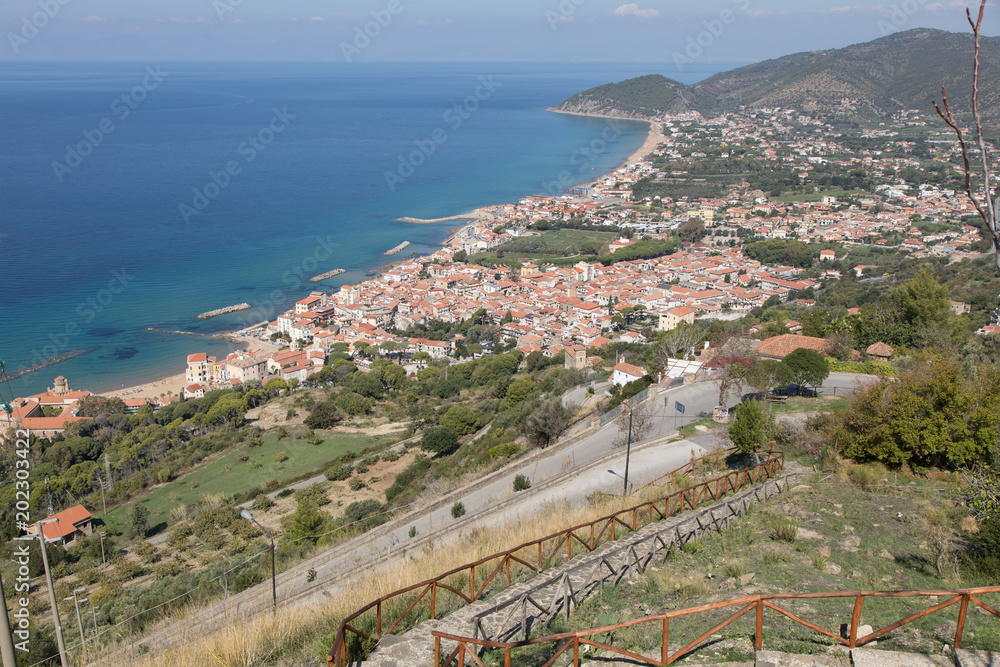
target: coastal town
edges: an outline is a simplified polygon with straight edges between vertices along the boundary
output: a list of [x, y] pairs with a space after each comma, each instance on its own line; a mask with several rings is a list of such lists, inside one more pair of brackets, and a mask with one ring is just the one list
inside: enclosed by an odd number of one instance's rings
[[[414, 373], [422, 362], [485, 354], [499, 347], [554, 357], [566, 350], [566, 365], [586, 366], [587, 355], [613, 342], [647, 343], [644, 333], [623, 325], [625, 314], [643, 311], [655, 330], [663, 331], [698, 320], [736, 320], [773, 299], [808, 307], [816, 303], [811, 294], [850, 272], [853, 278], [879, 280], [875, 265], [840, 261], [855, 248], [904, 253], [913, 258], [943, 257], [954, 263], [978, 257], [979, 229], [963, 221], [975, 211], [960, 191], [931, 183], [916, 152], [947, 165], [958, 156], [958, 145], [942, 132], [930, 141], [902, 138], [904, 133], [927, 125], [921, 114], [904, 112], [884, 127], [846, 136], [824, 120], [793, 109], [758, 109], [707, 119], [695, 113], [664, 117], [654, 133], [657, 148], [596, 180], [561, 194], [528, 196], [515, 203], [490, 206], [469, 215], [474, 220], [453, 235], [434, 254], [397, 261], [372, 278], [334, 290], [315, 289], [275, 319], [243, 333], [254, 345], [218, 358], [193, 350], [184, 363], [183, 388], [176, 392], [118, 392], [130, 410], [204, 396], [207, 391], [276, 378], [300, 383], [323, 368], [331, 352], [395, 355]], [[800, 183], [811, 183], [817, 171], [845, 173], [874, 182], [873, 193], [822, 194], [791, 203], [745, 181], [727, 186], [721, 196], [635, 196], [642, 184], [705, 184], [697, 175], [700, 165], [737, 158], [759, 162], [759, 171], [789, 173]], [[674, 241], [683, 225], [697, 232], [670, 254], [604, 263], [585, 253], [569, 266], [540, 261], [497, 265], [495, 255], [505, 244], [538, 236], [545, 229], [567, 224], [612, 235], [604, 250], [611, 256], [643, 242]], [[75, 418], [71, 409], [57, 415], [52, 407], [80, 394], [58, 384], [43, 396], [18, 399], [6, 421], [42, 436], [54, 435]], [[797, 241], [824, 249], [814, 253], [821, 271], [752, 259], [745, 251], [745, 243], [764, 240]], [[475, 317], [498, 328], [496, 337], [467, 346], [461, 334], [445, 341], [404, 334], [430, 322], [457, 323]], [[790, 334], [801, 333], [801, 324], [791, 319], [784, 324]], [[869, 141], [871, 149], [850, 149], [847, 141]], [[1000, 332], [994, 321], [978, 331], [984, 336]]]

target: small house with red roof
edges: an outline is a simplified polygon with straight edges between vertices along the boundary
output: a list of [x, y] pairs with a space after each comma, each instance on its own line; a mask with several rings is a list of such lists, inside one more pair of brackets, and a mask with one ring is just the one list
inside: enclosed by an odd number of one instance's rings
[[[64, 545], [68, 545], [81, 537], [89, 537], [93, 534], [92, 514], [81, 505], [76, 505], [44, 519], [41, 521], [57, 520], [52, 522], [41, 525], [42, 534], [47, 541], [58, 540]], [[37, 534], [38, 530], [37, 524], [28, 525], [28, 534]]]
[[633, 381], [641, 379], [647, 375], [647, 371], [643, 368], [623, 362], [612, 367], [612, 384], [619, 386], [623, 386]]

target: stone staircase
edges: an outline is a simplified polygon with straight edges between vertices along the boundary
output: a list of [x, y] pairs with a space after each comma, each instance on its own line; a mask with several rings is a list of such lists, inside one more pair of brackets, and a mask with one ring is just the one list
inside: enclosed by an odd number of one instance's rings
[[[659, 557], [663, 557], [671, 547], [679, 547], [691, 540], [699, 539], [707, 532], [722, 528], [750, 507], [790, 488], [808, 471], [796, 469], [759, 485], [745, 489], [719, 502], [654, 523], [549, 570], [524, 583], [514, 584], [488, 599], [482, 599], [465, 606], [442, 619], [426, 621], [402, 636], [384, 636], [362, 667], [432, 667], [434, 651], [433, 630], [464, 636], [486, 637], [495, 641], [511, 641], [520, 638], [535, 625], [545, 626], [557, 613], [567, 614], [589, 596], [603, 589], [604, 585], [616, 585], [626, 578], [640, 574]], [[452, 652], [454, 645], [442, 644], [442, 653]]]

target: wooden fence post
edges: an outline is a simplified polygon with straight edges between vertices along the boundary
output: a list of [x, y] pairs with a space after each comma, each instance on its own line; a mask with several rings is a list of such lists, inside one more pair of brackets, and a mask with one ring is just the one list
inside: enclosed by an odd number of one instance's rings
[[856, 599], [850, 627], [849, 638], [849, 648], [853, 649], [857, 647], [857, 635], [862, 607], [864, 600], [864, 595], [857, 595]]
[[961, 648], [961, 646], [970, 595], [966, 593], [962, 595], [959, 616], [957, 624], [954, 646], [956, 649]]
[[669, 617], [664, 617], [662, 627], [662, 637], [661, 660], [661, 664], [665, 667], [668, 663], [669, 651], [668, 647], [669, 627]]
[[756, 613], [755, 650], [760, 651], [762, 648], [763, 620], [764, 605], [762, 599], [759, 599], [757, 603]]

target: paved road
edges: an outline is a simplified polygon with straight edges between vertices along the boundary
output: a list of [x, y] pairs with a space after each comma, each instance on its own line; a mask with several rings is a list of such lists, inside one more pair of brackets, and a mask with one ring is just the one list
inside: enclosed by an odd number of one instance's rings
[[[626, 451], [611, 448], [620, 426], [613, 422], [595, 432], [529, 455], [526, 459], [438, 499], [428, 501], [424, 508], [353, 540], [329, 550], [278, 575], [278, 601], [281, 606], [312, 605], [350, 587], [351, 577], [376, 563], [403, 557], [401, 547], [414, 548], [455, 537], [472, 528], [495, 525], [517, 516], [526, 516], [554, 503], [567, 502], [575, 505], [596, 489], [618, 494], [622, 491]], [[649, 399], [654, 407], [654, 430], [644, 442], [633, 445], [629, 476], [631, 486], [650, 481], [686, 463], [693, 455], [698, 456], [718, 444], [705, 437], [665, 442], [663, 437], [673, 435], [675, 417], [678, 426], [710, 414], [718, 399], [718, 385], [712, 381], [675, 388]], [[270, 582], [265, 582], [193, 615], [183, 625], [187, 634], [213, 628], [220, 620], [235, 614], [244, 617], [270, 607]], [[840, 393], [872, 380], [871, 376], [836, 373], [828, 379], [824, 393]], [[151, 647], [169, 645], [180, 640], [179, 628], [169, 626], [148, 636], [143, 642]], [[527, 475], [533, 488], [515, 495], [511, 487], [517, 474]], [[451, 505], [458, 500], [464, 504], [467, 515], [458, 521], [451, 517]], [[311, 569], [316, 571], [315, 581], [307, 584], [306, 576]], [[687, 408], [682, 416], [676, 410], [677, 401]], [[418, 531], [414, 539], [407, 536], [412, 526]]]

